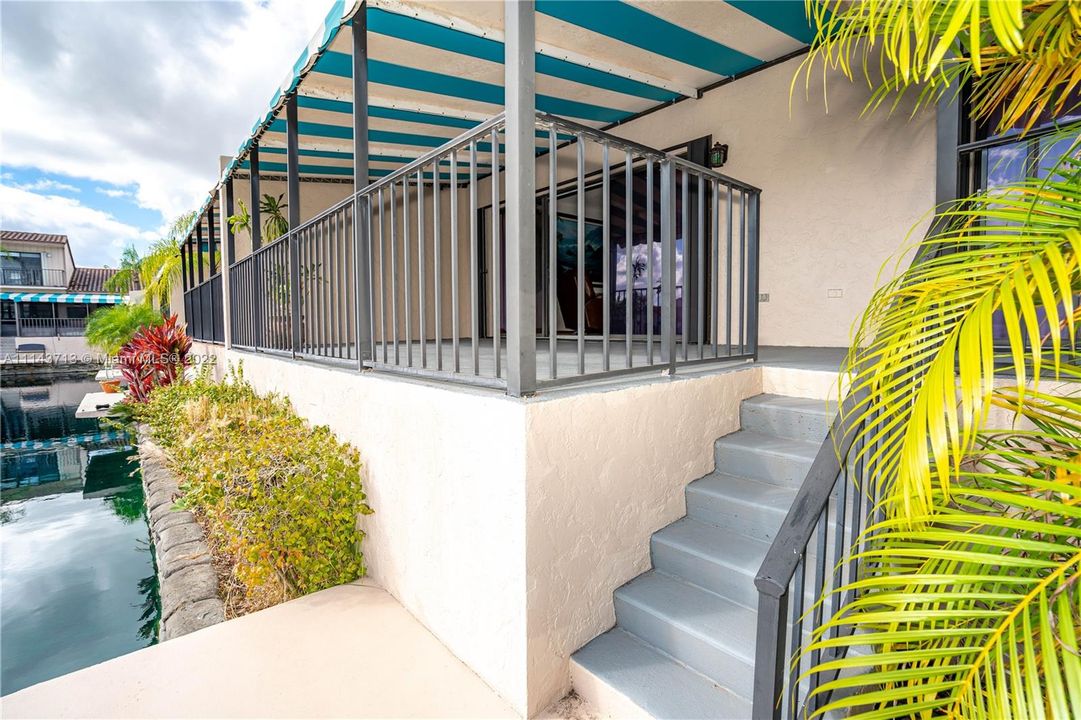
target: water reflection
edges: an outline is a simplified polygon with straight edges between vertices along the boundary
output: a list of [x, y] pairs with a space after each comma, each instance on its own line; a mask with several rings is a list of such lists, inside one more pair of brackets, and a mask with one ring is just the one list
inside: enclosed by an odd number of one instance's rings
[[7, 694], [37, 682], [77, 670], [155, 642], [160, 611], [156, 573], [145, 514], [143, 492], [131, 440], [125, 433], [103, 427], [97, 419], [75, 419], [75, 410], [84, 394], [100, 389], [91, 377], [14, 377], [5, 372], [0, 388], [2, 451], [0, 455], [0, 625], [0, 693]]

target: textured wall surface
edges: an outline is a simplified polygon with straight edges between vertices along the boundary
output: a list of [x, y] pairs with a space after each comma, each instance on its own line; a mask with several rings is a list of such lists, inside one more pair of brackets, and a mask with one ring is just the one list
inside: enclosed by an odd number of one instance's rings
[[714, 469], [714, 440], [739, 428], [739, 401], [761, 392], [762, 368], [749, 368], [693, 377], [677, 375], [606, 391], [596, 390], [529, 403], [526, 443], [527, 461], [527, 553], [530, 710], [536, 712], [570, 688], [569, 657], [573, 652], [615, 623], [612, 591], [650, 567], [649, 540], [653, 532], [685, 515], [684, 486]]

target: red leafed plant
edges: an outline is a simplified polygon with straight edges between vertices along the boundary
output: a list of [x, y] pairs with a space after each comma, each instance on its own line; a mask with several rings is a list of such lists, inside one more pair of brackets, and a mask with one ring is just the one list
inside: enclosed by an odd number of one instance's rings
[[118, 361], [122, 374], [128, 385], [130, 396], [135, 402], [146, 402], [150, 391], [157, 387], [169, 385], [178, 379], [189, 362], [188, 357], [192, 342], [183, 327], [179, 325], [177, 316], [173, 315], [160, 326], [143, 326], [119, 352]]

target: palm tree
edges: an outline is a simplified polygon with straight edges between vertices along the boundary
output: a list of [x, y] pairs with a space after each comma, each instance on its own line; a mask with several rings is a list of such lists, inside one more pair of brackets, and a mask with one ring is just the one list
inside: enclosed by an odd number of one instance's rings
[[176, 218], [170, 227], [167, 235], [154, 243], [148, 251], [140, 266], [140, 276], [146, 299], [151, 305], [163, 310], [167, 308], [173, 287], [181, 279], [181, 270], [180, 243], [183, 235], [194, 219], [194, 212], [190, 212]]
[[105, 281], [103, 286], [106, 291], [117, 293], [126, 294], [137, 288], [136, 284], [140, 277], [140, 267], [141, 259], [138, 251], [134, 245], [128, 245], [123, 251], [117, 272]]
[[[945, 717], [962, 718], [1081, 717], [1081, 400], [1048, 379], [1081, 382], [1081, 367], [1074, 349], [1081, 303], [1081, 168], [1075, 143], [1051, 176], [993, 188], [939, 211], [939, 220], [909, 269], [877, 291], [858, 326], [846, 365], [851, 391], [867, 394], [850, 419], [859, 427], [858, 456], [882, 504], [885, 519], [867, 528], [859, 578], [839, 590], [847, 602], [816, 634], [806, 653], [838, 646], [868, 646], [870, 652], [821, 661], [809, 672], [850, 671], [816, 692], [841, 691], [815, 713], [852, 709], [874, 718]], [[867, 0], [852, 2], [809, 2], [817, 34], [804, 68], [837, 67], [850, 78], [863, 74], [874, 87], [870, 106], [915, 90], [918, 105], [928, 105], [960, 85], [969, 85], [974, 120], [995, 120], [999, 132], [1018, 125], [1028, 130], [1043, 117], [1073, 110], [1072, 93], [1081, 75], [1081, 8], [1078, 3], [1010, 0]], [[995, 322], [1007, 328], [1008, 348], [996, 347]]]

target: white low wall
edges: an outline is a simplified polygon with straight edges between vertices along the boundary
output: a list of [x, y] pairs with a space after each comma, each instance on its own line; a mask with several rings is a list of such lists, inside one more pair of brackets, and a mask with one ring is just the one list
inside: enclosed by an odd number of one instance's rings
[[375, 515], [364, 518], [366, 559], [371, 577], [393, 595], [523, 716], [538, 713], [570, 688], [569, 656], [614, 623], [612, 591], [649, 567], [649, 535], [685, 514], [683, 487], [713, 469], [713, 440], [738, 428], [739, 401], [762, 391], [764, 368], [743, 365], [723, 372], [637, 380], [601, 387], [553, 392], [524, 401], [496, 393], [347, 370], [198, 344], [194, 352], [217, 356], [219, 373], [242, 362], [245, 376], [259, 391], [282, 393], [311, 422], [326, 425], [360, 450], [365, 466], [365, 484]]

